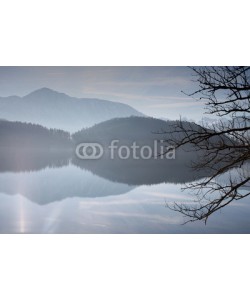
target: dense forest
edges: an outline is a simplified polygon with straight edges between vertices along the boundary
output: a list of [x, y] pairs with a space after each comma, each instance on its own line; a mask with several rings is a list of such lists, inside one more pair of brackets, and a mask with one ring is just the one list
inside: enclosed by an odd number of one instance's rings
[[70, 134], [62, 130], [54, 129], [48, 129], [42, 126], [29, 123], [16, 122], [12, 122], [4, 120], [0, 120], [0, 138], [1, 142], [0, 147], [3, 148], [8, 148], [20, 150], [21, 149], [60, 149], [62, 150], [71, 148], [72, 144]]

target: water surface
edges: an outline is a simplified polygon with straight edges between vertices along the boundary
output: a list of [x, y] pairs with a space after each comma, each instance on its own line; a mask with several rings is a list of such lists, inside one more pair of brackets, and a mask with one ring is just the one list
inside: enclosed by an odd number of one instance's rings
[[38, 162], [32, 167], [30, 161], [28, 166], [24, 163], [14, 167], [2, 163], [0, 178], [0, 233], [7, 233], [250, 233], [250, 199], [248, 198], [233, 203], [211, 216], [206, 226], [201, 221], [182, 225], [185, 220], [180, 213], [172, 211], [166, 207], [166, 203], [191, 203], [195, 198], [186, 191], [182, 192], [182, 188], [186, 182], [192, 181], [194, 177], [201, 178], [206, 174], [194, 174], [185, 166], [172, 165], [172, 163], [162, 164], [148, 162], [142, 166], [140, 161], [136, 164], [121, 162], [114, 162], [106, 161], [77, 163], [75, 159], [61, 159], [58, 163]]

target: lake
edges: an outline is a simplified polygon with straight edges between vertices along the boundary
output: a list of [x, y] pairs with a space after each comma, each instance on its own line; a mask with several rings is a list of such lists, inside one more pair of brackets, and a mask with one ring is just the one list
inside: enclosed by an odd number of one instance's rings
[[[183, 166], [174, 166], [169, 161], [167, 166], [161, 163], [154, 168], [149, 161], [143, 166], [120, 162], [111, 163], [110, 161], [81, 162], [77, 164], [75, 159], [61, 159], [61, 163], [44, 163], [36, 160], [32, 169], [31, 159], [27, 168], [23, 162], [14, 168], [8, 163], [1, 162], [0, 185], [0, 233], [143, 233], [250, 233], [250, 197], [234, 202], [210, 217], [206, 226], [203, 222], [196, 222], [182, 225], [185, 220], [182, 214], [169, 209], [166, 204], [175, 202], [188, 204], [193, 202], [194, 196], [187, 192], [181, 190], [185, 183], [192, 181], [193, 177], [192, 171]], [[199, 174], [198, 179], [205, 175]]]

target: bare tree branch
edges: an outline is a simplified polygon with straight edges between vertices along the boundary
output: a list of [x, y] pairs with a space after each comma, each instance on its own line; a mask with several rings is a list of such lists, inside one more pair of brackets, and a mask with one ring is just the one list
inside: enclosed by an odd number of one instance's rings
[[250, 195], [250, 191], [249, 187], [250, 179], [249, 165], [250, 159], [250, 67], [207, 67], [191, 68], [194, 72], [199, 88], [189, 96], [205, 101], [205, 105], [206, 113], [219, 117], [226, 116], [227, 120], [219, 119], [217, 123], [212, 125], [204, 124], [200, 125], [180, 120], [176, 122], [171, 129], [165, 142], [169, 145], [179, 148], [183, 148], [187, 151], [195, 151], [199, 158], [192, 166], [195, 170], [204, 169], [209, 170], [209, 176], [202, 180], [187, 185], [185, 188], [194, 192], [197, 198], [196, 204], [192, 206], [175, 203], [170, 208], [181, 213], [188, 218], [188, 222], [200, 220], [207, 222], [209, 216], [235, 200], [239, 200]]

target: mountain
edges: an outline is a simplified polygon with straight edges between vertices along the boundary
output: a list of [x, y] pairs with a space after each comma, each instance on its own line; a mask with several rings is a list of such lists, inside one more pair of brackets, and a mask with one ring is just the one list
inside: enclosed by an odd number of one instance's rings
[[143, 114], [134, 109], [130, 106], [125, 104], [105, 100], [85, 98], [77, 98], [71, 97], [63, 93], [60, 93], [47, 88], [42, 88], [31, 93], [23, 97], [14, 96], [6, 97], [0, 97], [0, 119], [6, 119], [12, 121], [18, 121], [39, 124], [51, 128], [61, 129], [66, 131], [73, 132], [116, 117], [143, 116]]

